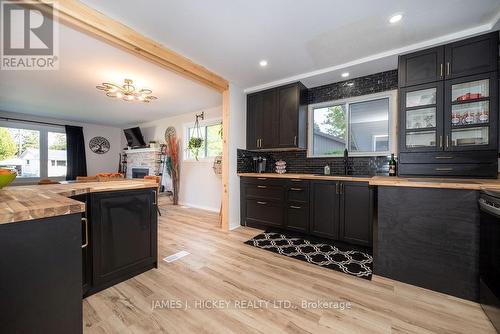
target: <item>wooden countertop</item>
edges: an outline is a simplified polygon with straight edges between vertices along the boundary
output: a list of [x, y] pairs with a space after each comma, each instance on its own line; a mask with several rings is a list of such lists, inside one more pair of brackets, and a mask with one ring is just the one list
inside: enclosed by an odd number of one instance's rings
[[80, 202], [67, 197], [89, 193], [149, 188], [156, 188], [157, 186], [154, 180], [124, 180], [122, 181], [96, 182], [41, 185], [19, 186], [12, 186], [0, 189], [0, 224], [12, 223], [20, 221], [44, 218], [81, 212], [85, 212], [85, 203]]
[[500, 179], [471, 179], [449, 178], [411, 178], [380, 176], [359, 176], [329, 176], [309, 174], [301, 174], [287, 173], [283, 174], [271, 173], [238, 173], [238, 176], [249, 177], [274, 178], [297, 179], [324, 180], [354, 181], [367, 182], [373, 186], [389, 186], [406, 187], [429, 188], [455, 189], [474, 190], [480, 190], [486, 188], [500, 188]]
[[347, 176], [327, 175], [305, 174], [287, 173], [283, 174], [273, 173], [238, 173], [238, 176], [245, 177], [275, 178], [290, 179], [300, 179], [323, 180], [335, 180], [368, 182], [373, 178], [370, 176], [367, 177], [363, 176]]

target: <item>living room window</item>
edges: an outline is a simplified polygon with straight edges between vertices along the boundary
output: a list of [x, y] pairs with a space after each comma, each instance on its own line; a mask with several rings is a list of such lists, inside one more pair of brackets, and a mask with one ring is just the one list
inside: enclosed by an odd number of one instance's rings
[[[222, 140], [222, 123], [219, 119], [215, 121], [207, 122], [200, 126], [199, 130], [200, 132], [200, 136], [203, 140], [202, 146], [199, 151], [198, 159], [212, 158], [222, 154], [223, 143]], [[186, 149], [184, 157], [185, 157], [185, 160], [195, 160], [193, 153], [187, 149], [189, 141], [192, 137], [198, 137], [197, 131], [193, 125], [188, 125], [186, 129], [185, 143], [184, 144]]]
[[49, 177], [54, 178], [63, 178], [66, 174], [66, 162], [67, 158], [66, 143], [66, 136], [63, 128], [48, 126], [8, 122], [0, 122], [0, 168], [8, 168], [16, 171], [18, 175], [17, 182], [36, 181], [36, 180]]
[[396, 116], [397, 112], [396, 97], [396, 91], [378, 93], [342, 100], [316, 104], [309, 106], [309, 138], [308, 157], [327, 157], [342, 156], [347, 147], [350, 156], [377, 156], [386, 155], [396, 151]]

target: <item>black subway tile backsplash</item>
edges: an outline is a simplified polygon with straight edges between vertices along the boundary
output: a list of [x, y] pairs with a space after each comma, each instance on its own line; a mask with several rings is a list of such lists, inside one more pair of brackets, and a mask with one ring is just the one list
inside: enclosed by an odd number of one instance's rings
[[[319, 158], [307, 158], [307, 154], [306, 150], [261, 152], [238, 149], [237, 156], [237, 168], [238, 172], [254, 172], [252, 159], [255, 155], [267, 158], [266, 172], [274, 172], [275, 162], [281, 159], [287, 162], [287, 173], [323, 174], [323, 169], [326, 164], [330, 166], [331, 174], [340, 175], [344, 173], [344, 168], [343, 157]], [[393, 70], [362, 77], [312, 88], [308, 89], [306, 96], [307, 104], [311, 104], [382, 92], [390, 90], [397, 89], [398, 83], [398, 75], [397, 70]], [[388, 175], [388, 162], [390, 158], [384, 156], [382, 157], [349, 157], [348, 172], [351, 175]]]

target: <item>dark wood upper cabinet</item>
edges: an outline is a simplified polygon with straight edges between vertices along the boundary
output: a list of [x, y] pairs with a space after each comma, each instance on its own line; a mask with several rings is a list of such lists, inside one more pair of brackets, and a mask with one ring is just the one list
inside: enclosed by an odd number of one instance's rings
[[399, 70], [398, 74], [399, 78], [399, 86], [403, 87], [422, 84], [442, 80], [444, 77], [444, 46], [434, 48], [421, 51], [410, 54], [399, 56]]
[[311, 184], [311, 208], [310, 212], [311, 216], [310, 220], [311, 222], [311, 234], [321, 237], [339, 239], [339, 193], [340, 185], [338, 182], [324, 181], [313, 181]]
[[475, 37], [449, 44], [445, 46], [445, 75], [446, 79], [450, 79], [494, 71], [498, 70], [498, 32], [492, 33]]
[[372, 246], [372, 222], [373, 190], [367, 183], [361, 182], [342, 182], [340, 191], [341, 195], [340, 200], [340, 236], [343, 241], [359, 245], [368, 246]]
[[304, 103], [306, 87], [299, 83], [292, 84], [251, 94], [247, 96], [247, 149], [301, 148], [306, 148], [307, 126], [307, 111]]

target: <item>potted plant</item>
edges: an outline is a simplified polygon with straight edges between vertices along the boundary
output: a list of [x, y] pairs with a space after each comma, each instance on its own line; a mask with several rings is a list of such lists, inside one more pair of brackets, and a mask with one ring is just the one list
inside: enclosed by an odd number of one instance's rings
[[198, 162], [198, 157], [200, 148], [201, 148], [203, 143], [203, 139], [198, 137], [193, 137], [189, 139], [188, 145], [188, 149], [193, 155]]

